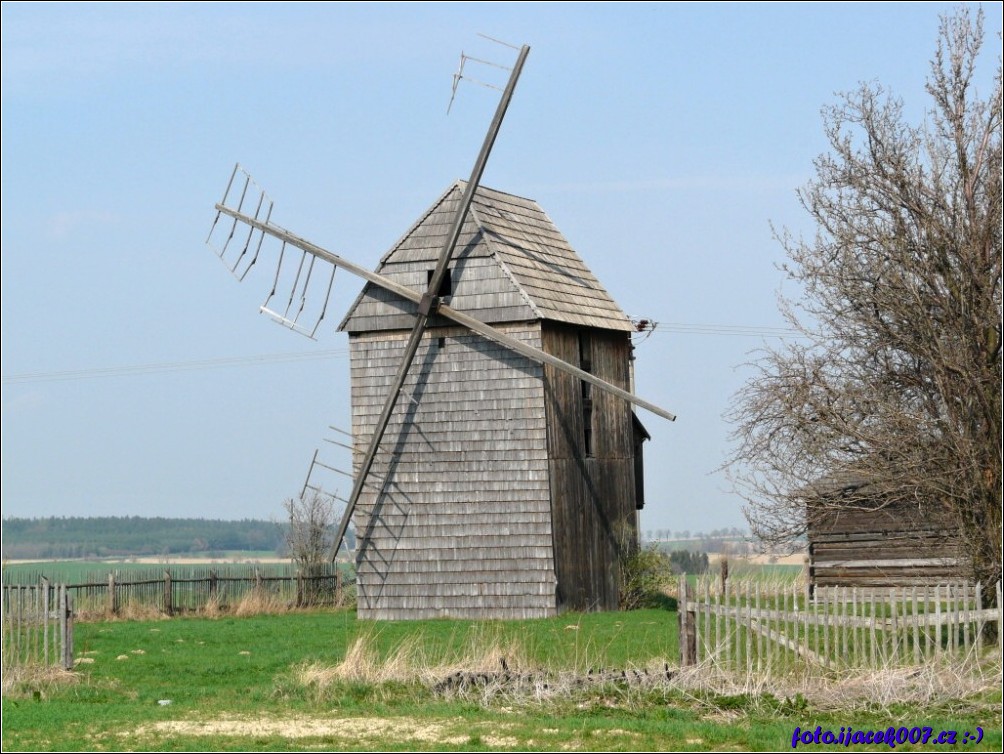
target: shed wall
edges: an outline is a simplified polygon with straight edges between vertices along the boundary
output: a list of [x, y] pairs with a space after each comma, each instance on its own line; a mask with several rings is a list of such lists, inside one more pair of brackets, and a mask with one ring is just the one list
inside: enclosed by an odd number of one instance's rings
[[810, 568], [810, 583], [814, 586], [851, 586], [874, 587], [923, 585], [957, 581], [965, 576], [957, 541], [948, 528], [938, 524], [934, 517], [914, 505], [899, 504], [870, 509], [818, 509], [810, 518], [808, 533]]

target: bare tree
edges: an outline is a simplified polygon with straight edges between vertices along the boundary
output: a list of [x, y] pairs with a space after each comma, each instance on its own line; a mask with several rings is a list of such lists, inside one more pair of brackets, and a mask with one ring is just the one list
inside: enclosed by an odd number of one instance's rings
[[315, 567], [327, 564], [333, 538], [333, 527], [335, 520], [335, 504], [332, 497], [315, 492], [309, 496], [301, 499], [288, 498], [283, 504], [288, 520], [288, 528], [286, 534], [286, 542], [291, 558], [305, 574], [312, 573]]
[[[805, 339], [761, 352], [756, 374], [735, 397], [730, 414], [737, 446], [726, 468], [748, 502], [747, 517], [756, 536], [773, 543], [791, 540], [806, 530], [806, 493], [822, 479], [856, 478], [886, 504], [908, 503], [958, 532], [975, 578], [990, 584], [1001, 578], [1002, 457], [1001, 306], [1001, 59], [998, 51], [993, 91], [983, 100], [973, 86], [983, 34], [981, 10], [973, 19], [966, 8], [943, 20], [926, 88], [931, 100], [925, 121], [917, 127], [905, 122], [901, 103], [875, 84], [865, 84], [822, 113], [830, 151], [815, 160], [816, 177], [798, 195], [818, 227], [811, 241], [779, 233], [790, 261], [783, 269], [803, 290], [799, 301], [782, 300], [782, 309]], [[860, 506], [863, 501], [850, 494], [833, 505]]]

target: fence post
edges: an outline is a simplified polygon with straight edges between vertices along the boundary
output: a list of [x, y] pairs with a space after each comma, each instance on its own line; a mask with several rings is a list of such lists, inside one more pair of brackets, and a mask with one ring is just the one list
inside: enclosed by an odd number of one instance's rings
[[688, 586], [685, 574], [680, 574], [678, 607], [679, 631], [679, 639], [681, 656], [680, 665], [684, 666], [696, 664], [696, 641], [693, 637], [693, 619], [688, 598]]
[[969, 638], [970, 633], [969, 628], [970, 610], [969, 606], [970, 602], [970, 591], [968, 583], [963, 583], [961, 587], [962, 597], [962, 605], [960, 615], [962, 634], [962, 647], [964, 651], [970, 647]]
[[680, 667], [690, 665], [690, 649], [687, 645], [687, 641], [690, 627], [687, 623], [687, 575], [681, 572], [680, 577], [680, 593], [679, 600], [677, 604], [677, 618], [680, 622]]
[[805, 588], [806, 604], [808, 604], [809, 600], [815, 596], [812, 580], [812, 572], [809, 557], [804, 557], [803, 562], [802, 574], [805, 584]]
[[107, 612], [112, 615], [116, 614], [118, 610], [117, 609], [115, 576], [114, 572], [109, 572], [108, 579]]
[[45, 666], [49, 665], [49, 623], [50, 619], [49, 598], [49, 583], [47, 577], [42, 577], [41, 582], [41, 590], [42, 598], [40, 615], [42, 622], [42, 642], [43, 648], [42, 655]]
[[31, 589], [32, 597], [30, 631], [29, 654], [32, 659], [36, 661], [39, 654], [38, 647], [40, 628], [37, 624], [40, 608], [41, 586], [36, 586]]
[[14, 612], [14, 619], [12, 620], [14, 641], [13, 642], [14, 656], [20, 659], [21, 639], [21, 635], [23, 628], [23, 598], [24, 588], [20, 585], [16, 585], [15, 590], [16, 598]]
[[995, 588], [996, 603], [997, 609], [997, 626], [998, 658], [1004, 653], [1004, 626], [1004, 605], [1002, 605], [1002, 582], [998, 581]]
[[985, 641], [985, 635], [987, 628], [986, 623], [982, 615], [983, 607], [983, 599], [982, 584], [977, 582], [975, 588], [975, 600], [976, 616], [977, 620], [975, 628], [975, 636], [974, 643], [977, 650], [981, 649]]
[[73, 636], [72, 613], [72, 600], [64, 583], [59, 589], [58, 608], [61, 645], [61, 663], [64, 669], [69, 670], [73, 669]]
[[817, 599], [818, 597], [813, 586], [810, 571], [809, 559], [807, 557], [803, 562], [804, 595], [806, 611], [811, 601]]
[[173, 594], [171, 574], [168, 570], [164, 570], [164, 586], [163, 591], [164, 611], [169, 616], [173, 615]]
[[341, 607], [343, 600], [343, 587], [342, 572], [337, 563], [335, 563], [335, 602], [336, 606]]
[[303, 607], [305, 598], [304, 591], [304, 584], [302, 568], [298, 568], [296, 574], [296, 599], [295, 603], [298, 608]]
[[209, 599], [210, 603], [217, 603], [218, 585], [216, 569], [211, 569], [209, 573], [209, 581], [208, 585]]
[[73, 669], [74, 663], [74, 626], [73, 603], [73, 595], [67, 591], [66, 614], [67, 612], [67, 638], [66, 642], [67, 650], [65, 669]]
[[919, 608], [917, 594], [917, 588], [915, 584], [912, 589], [913, 631], [913, 658], [915, 666], [920, 664], [920, 653], [921, 649], [920, 645], [919, 614]]

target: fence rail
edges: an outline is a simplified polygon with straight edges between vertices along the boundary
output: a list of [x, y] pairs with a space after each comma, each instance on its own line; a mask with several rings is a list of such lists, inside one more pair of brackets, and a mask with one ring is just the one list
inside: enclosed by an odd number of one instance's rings
[[[153, 608], [169, 615], [213, 607], [224, 609], [235, 607], [248, 597], [266, 597], [295, 607], [330, 605], [338, 606], [344, 603], [347, 584], [342, 572], [335, 564], [325, 565], [277, 574], [264, 573], [255, 566], [220, 573], [214, 568], [161, 569], [129, 572], [110, 572], [106, 575], [95, 576], [84, 582], [64, 584], [64, 588], [75, 597], [77, 613], [94, 612], [117, 614], [125, 607]], [[27, 588], [23, 585], [4, 584], [4, 607], [6, 611], [8, 589]]]
[[995, 623], [999, 650], [1002, 637], [1001, 584], [995, 585], [996, 607], [986, 609], [984, 589], [980, 584], [957, 584], [890, 588], [830, 587], [816, 590], [812, 598], [796, 585], [768, 591], [755, 584], [727, 584], [717, 589], [709, 580], [691, 586], [681, 577], [679, 607], [681, 664], [694, 664], [710, 660], [727, 667], [760, 671], [800, 661], [829, 668], [882, 667], [893, 665], [917, 665], [940, 654], [968, 652], [982, 643], [987, 624]]
[[73, 598], [66, 585], [51, 585], [46, 581], [38, 585], [2, 585], [2, 666], [4, 675], [13, 668], [33, 665], [58, 666], [68, 669], [73, 668]]

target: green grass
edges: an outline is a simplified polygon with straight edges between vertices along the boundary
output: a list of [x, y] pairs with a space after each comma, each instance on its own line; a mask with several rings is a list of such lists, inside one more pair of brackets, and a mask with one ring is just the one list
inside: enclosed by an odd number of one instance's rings
[[545, 620], [481, 622], [451, 620], [379, 623], [360, 621], [349, 611], [301, 612], [243, 618], [188, 618], [156, 621], [83, 623], [76, 626], [77, 657], [91, 661], [79, 664], [75, 684], [30, 683], [3, 698], [3, 750], [236, 750], [351, 749], [432, 750], [555, 749], [628, 750], [789, 749], [793, 727], [924, 725], [959, 729], [980, 724], [987, 732], [979, 749], [1000, 749], [1000, 721], [986, 720], [983, 710], [1000, 704], [1000, 693], [984, 707], [961, 701], [935, 708], [858, 709], [851, 715], [814, 710], [802, 699], [748, 694], [728, 695], [675, 689], [633, 690], [613, 684], [544, 701], [500, 699], [485, 706], [476, 699], [446, 699], [408, 678], [384, 683], [337, 682], [320, 694], [297, 680], [297, 669], [311, 663], [334, 667], [357, 638], [366, 635], [384, 658], [409, 641], [421, 649], [422, 661], [430, 666], [455, 660], [470, 645], [494, 644], [521, 648], [529, 663], [554, 670], [642, 666], [660, 658], [677, 658], [676, 613], [652, 610], [627, 613], [568, 615]]

